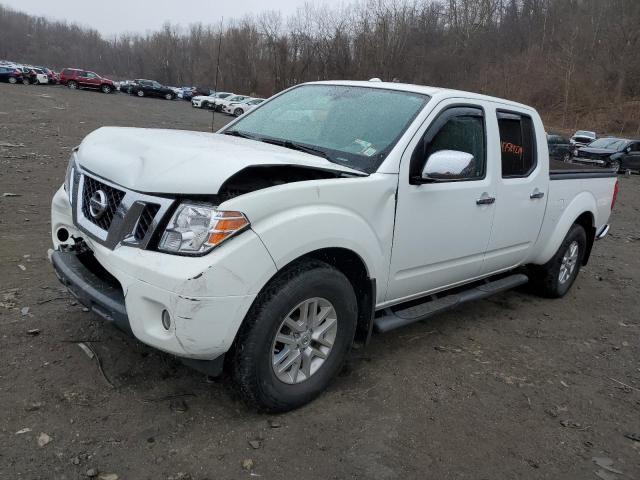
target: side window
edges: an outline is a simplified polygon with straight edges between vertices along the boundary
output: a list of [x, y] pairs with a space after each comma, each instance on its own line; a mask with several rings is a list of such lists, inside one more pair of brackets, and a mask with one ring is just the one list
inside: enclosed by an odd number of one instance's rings
[[532, 120], [529, 116], [498, 111], [498, 122], [500, 137], [502, 173], [502, 178], [526, 177], [534, 170], [537, 162], [537, 157], [535, 149], [535, 134]]
[[423, 170], [432, 170], [430, 177], [440, 181], [453, 180], [457, 181], [466, 180], [478, 180], [484, 178], [486, 162], [486, 141], [484, 117], [483, 111], [479, 108], [465, 107], [452, 107], [442, 112], [431, 125], [418, 145], [412, 156], [410, 170], [412, 179], [420, 179], [422, 174]]
[[638, 153], [640, 152], [640, 142], [636, 142], [632, 144], [631, 145], [631, 152]]

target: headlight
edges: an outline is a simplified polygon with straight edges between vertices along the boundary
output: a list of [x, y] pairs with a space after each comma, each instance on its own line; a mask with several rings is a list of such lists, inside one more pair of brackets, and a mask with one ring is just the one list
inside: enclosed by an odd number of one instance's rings
[[179, 205], [166, 228], [159, 243], [159, 250], [167, 252], [194, 255], [200, 255], [208, 252], [226, 240], [248, 228], [250, 224], [244, 213], [231, 211], [219, 211], [215, 206], [208, 204], [186, 202]]
[[65, 179], [64, 184], [64, 188], [67, 193], [70, 204], [73, 204], [73, 185], [75, 174], [77, 167], [75, 157], [75, 151], [73, 151], [67, 166]]

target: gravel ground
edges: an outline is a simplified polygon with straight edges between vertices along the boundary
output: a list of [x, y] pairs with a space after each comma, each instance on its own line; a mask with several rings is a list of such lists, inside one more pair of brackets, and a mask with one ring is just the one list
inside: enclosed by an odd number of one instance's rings
[[[0, 85], [0, 335], [0, 479], [82, 479], [93, 473], [107, 480], [120, 479], [237, 479], [250, 478], [361, 479], [430, 478], [483, 479], [516, 478], [580, 479], [640, 479], [640, 443], [624, 435], [640, 435], [640, 176], [622, 177], [620, 197], [613, 216], [611, 234], [595, 246], [591, 261], [564, 300], [542, 300], [520, 290], [471, 304], [433, 320], [374, 338], [367, 348], [354, 350], [346, 368], [330, 389], [315, 402], [295, 412], [277, 416], [260, 415], [246, 409], [233, 394], [226, 380], [210, 380], [176, 361], [133, 340], [82, 309], [60, 287], [46, 258], [50, 242], [49, 209], [51, 196], [62, 182], [70, 150], [88, 133], [101, 125], [175, 128], [209, 131], [212, 114], [192, 109], [188, 103], [68, 90], [61, 87]], [[96, 355], [92, 360], [76, 343], [89, 344]], [[229, 119], [220, 114], [215, 121], [219, 127]]]

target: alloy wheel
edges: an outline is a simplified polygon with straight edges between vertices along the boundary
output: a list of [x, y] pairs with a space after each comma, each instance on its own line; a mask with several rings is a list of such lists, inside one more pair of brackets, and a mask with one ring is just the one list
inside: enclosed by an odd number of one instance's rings
[[285, 384], [297, 384], [307, 380], [316, 373], [329, 357], [336, 339], [338, 322], [336, 311], [333, 305], [327, 299], [316, 297], [305, 300], [292, 309], [282, 322], [278, 329], [272, 345], [272, 368], [277, 378]]
[[565, 284], [572, 276], [576, 268], [578, 260], [579, 254], [579, 246], [578, 242], [574, 240], [568, 247], [563, 256], [561, 264], [558, 279], [561, 284]]

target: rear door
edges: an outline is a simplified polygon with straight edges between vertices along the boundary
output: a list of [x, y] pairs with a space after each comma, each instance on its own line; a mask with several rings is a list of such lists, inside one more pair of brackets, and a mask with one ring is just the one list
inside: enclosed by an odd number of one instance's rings
[[[387, 301], [406, 300], [473, 279], [479, 275], [490, 233], [494, 210], [494, 191], [491, 172], [495, 167], [486, 161], [491, 154], [488, 139], [496, 135], [487, 128], [484, 102], [470, 102], [451, 99], [439, 104], [409, 145], [402, 158], [399, 180], [394, 235]], [[430, 183], [420, 183], [414, 178], [419, 177], [432, 154], [445, 150], [463, 152], [473, 155], [473, 163], [464, 172], [463, 178], [448, 181], [442, 180]]]
[[538, 116], [530, 112], [506, 109], [497, 106], [491, 116], [491, 121], [496, 125], [499, 135], [499, 171], [495, 179], [496, 196], [495, 213], [491, 235], [482, 270], [485, 275], [514, 267], [525, 261], [537, 239], [541, 228], [546, 207], [549, 179], [548, 166], [549, 162], [544, 137], [543, 128]]

